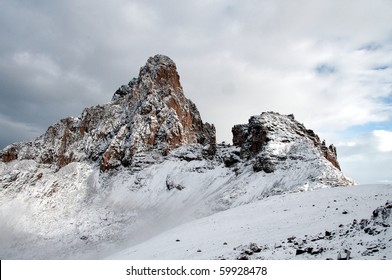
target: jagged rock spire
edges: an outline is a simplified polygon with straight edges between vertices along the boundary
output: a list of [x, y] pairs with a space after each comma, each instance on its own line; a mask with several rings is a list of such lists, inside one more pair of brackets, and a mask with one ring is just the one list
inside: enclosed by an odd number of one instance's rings
[[206, 146], [206, 156], [212, 156], [215, 152], [215, 126], [203, 122], [195, 105], [185, 97], [180, 82], [175, 63], [169, 57], [162, 55], [157, 55], [149, 58], [145, 66], [140, 69], [139, 77], [132, 79], [128, 85], [123, 85], [115, 92], [111, 103], [85, 109], [79, 118], [66, 118], [48, 128], [47, 132], [32, 142], [13, 144], [1, 152], [2, 161], [9, 161], [17, 159], [33, 159], [41, 163], [55, 164], [59, 168], [73, 161], [91, 160], [100, 164], [102, 172], [120, 166], [130, 166], [135, 155], [139, 153], [153, 151], [164, 155], [174, 148], [187, 144], [201, 144]]

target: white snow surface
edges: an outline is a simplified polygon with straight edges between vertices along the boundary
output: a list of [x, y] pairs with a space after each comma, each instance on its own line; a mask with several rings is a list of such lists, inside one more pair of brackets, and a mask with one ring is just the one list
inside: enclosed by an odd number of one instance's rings
[[[0, 259], [11, 259], [196, 259], [237, 258], [250, 242], [255, 242], [264, 248], [262, 252], [249, 257], [270, 259], [317, 258], [336, 257], [337, 251], [351, 248], [353, 258], [392, 258], [390, 227], [385, 227], [386, 231], [373, 236], [360, 231], [353, 237], [339, 237], [339, 232], [355, 219], [370, 219], [373, 210], [392, 199], [392, 187], [387, 185], [336, 187], [324, 183], [326, 179], [345, 177], [323, 158], [315, 159], [313, 154], [304, 154], [305, 160], [285, 160], [274, 173], [254, 172], [250, 162], [240, 162], [230, 169], [217, 159], [227, 153], [235, 152], [239, 148], [228, 146], [218, 147], [217, 157], [212, 160], [203, 159], [202, 154], [203, 147], [198, 144], [183, 146], [164, 157], [153, 153], [139, 154], [140, 166], [136, 169], [121, 168], [107, 173], [100, 173], [99, 166], [85, 162], [73, 162], [58, 170], [50, 165], [40, 164], [32, 160], [18, 160], [0, 164]], [[307, 236], [323, 234], [325, 230], [336, 231], [336, 238], [326, 244], [321, 244], [324, 240], [318, 241], [326, 251], [316, 255], [307, 254], [295, 255], [295, 248], [275, 247], [291, 236], [305, 240]], [[375, 243], [377, 252], [362, 255], [365, 249]]]
[[[244, 251], [249, 250], [250, 244], [256, 243], [262, 252], [250, 254], [249, 259], [336, 259], [339, 253], [344, 257], [344, 250], [350, 250], [352, 259], [392, 259], [392, 232], [387, 225], [381, 227], [381, 233], [374, 235], [370, 235], [361, 230], [356, 230], [351, 227], [353, 220], [369, 219], [374, 209], [384, 204], [392, 198], [392, 185], [364, 185], [362, 186], [342, 187], [318, 190], [304, 193], [293, 193], [274, 196], [249, 204], [237, 207], [199, 219], [184, 224], [162, 233], [142, 243], [107, 257], [111, 259], [235, 259], [242, 255]], [[315, 251], [323, 247], [323, 252], [318, 254], [304, 253], [296, 256], [297, 248], [306, 249], [310, 247]], [[326, 237], [327, 230], [331, 233], [331, 238]], [[392, 220], [389, 216], [389, 227]]]

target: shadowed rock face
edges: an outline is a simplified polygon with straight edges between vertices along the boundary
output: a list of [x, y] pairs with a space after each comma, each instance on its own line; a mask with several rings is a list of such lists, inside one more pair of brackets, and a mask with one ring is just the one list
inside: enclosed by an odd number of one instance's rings
[[170, 58], [162, 55], [157, 55], [148, 59], [147, 64], [140, 69], [139, 77], [131, 80], [129, 84], [121, 86], [115, 93], [111, 103], [85, 109], [79, 118], [66, 118], [49, 127], [46, 133], [31, 142], [14, 144], [7, 147], [1, 152], [1, 160], [6, 162], [18, 159], [33, 159], [41, 163], [54, 164], [60, 168], [74, 161], [90, 160], [99, 163], [102, 171], [118, 167], [131, 165], [136, 154], [152, 151], [165, 155], [171, 150], [185, 144], [201, 144], [206, 146], [206, 156], [214, 156], [216, 147], [215, 127], [207, 123], [203, 123], [196, 106], [184, 96], [175, 64]]
[[331, 144], [328, 148], [324, 141], [320, 141], [320, 138], [311, 129], [306, 129], [304, 125], [296, 121], [293, 115], [282, 115], [272, 112], [265, 112], [258, 116], [252, 116], [249, 120], [248, 124], [236, 125], [232, 128], [233, 138], [233, 144], [241, 148], [240, 153], [240, 158], [248, 160], [256, 157], [256, 162], [254, 166], [255, 171], [263, 171], [270, 173], [274, 171], [274, 165], [279, 161], [286, 160], [288, 155], [293, 158], [297, 157], [301, 158], [300, 153], [292, 152], [295, 149], [293, 143], [303, 143], [301, 152], [308, 150], [312, 150], [325, 158], [335, 167], [340, 171], [340, 166], [337, 160], [336, 148]]
[[15, 147], [10, 147], [10, 148], [3, 152], [1, 158], [3, 162], [9, 162], [17, 159], [17, 151]]

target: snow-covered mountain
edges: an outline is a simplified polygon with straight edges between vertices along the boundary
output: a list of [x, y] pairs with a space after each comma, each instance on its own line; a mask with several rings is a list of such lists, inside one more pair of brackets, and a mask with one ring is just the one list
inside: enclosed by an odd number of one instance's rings
[[[0, 220], [2, 229], [0, 235], [0, 258], [123, 258], [219, 258], [218, 251], [191, 256], [187, 253], [169, 254], [153, 253], [151, 245], [162, 236], [173, 233], [178, 229], [198, 227], [198, 238], [211, 236], [212, 224], [232, 225], [231, 243], [240, 246], [249, 240], [243, 236], [247, 233], [234, 230], [242, 222], [234, 218], [229, 223], [230, 215], [245, 212], [260, 231], [276, 233], [276, 228], [266, 220], [275, 218], [270, 212], [287, 206], [292, 216], [279, 216], [282, 223], [293, 224], [306, 213], [297, 209], [296, 203], [285, 201], [286, 197], [318, 204], [326, 198], [346, 192], [362, 192], [358, 187], [340, 188], [353, 185], [353, 181], [341, 172], [335, 147], [326, 145], [316, 134], [295, 120], [294, 116], [268, 112], [250, 118], [249, 123], [233, 126], [233, 145], [216, 144], [214, 126], [203, 122], [195, 105], [185, 97], [174, 62], [166, 56], [157, 55], [148, 59], [139, 76], [117, 90], [110, 103], [85, 109], [78, 118], [68, 117], [49, 127], [46, 133], [30, 142], [12, 144], [0, 152]], [[147, 246], [152, 254], [138, 253], [116, 253], [128, 247]], [[313, 230], [329, 223], [328, 230], [335, 230], [334, 215], [326, 217], [320, 226], [313, 220]], [[375, 188], [375, 192], [382, 192], [385, 197], [391, 197], [391, 187]], [[373, 200], [365, 205], [381, 206], [388, 202]], [[220, 257], [237, 258], [236, 254], [224, 251]], [[283, 231], [279, 236], [284, 238], [290, 231]], [[386, 218], [381, 222], [390, 225], [390, 219]], [[220, 235], [229, 234], [227, 227]], [[349, 210], [358, 220], [355, 210]], [[298, 229], [288, 228], [293, 230], [298, 236]], [[254, 243], [262, 240], [254, 238]]]
[[33, 141], [25, 143], [17, 143], [5, 148], [0, 155], [3, 162], [8, 162], [13, 160], [32, 159], [38, 163], [54, 165], [59, 169], [72, 162], [94, 162], [99, 164], [102, 171], [122, 166], [131, 166], [137, 154], [152, 151], [165, 155], [171, 150], [182, 145], [198, 143], [205, 145], [212, 144], [206, 148], [206, 152], [213, 154], [215, 145], [215, 128], [207, 123], [203, 124], [196, 106], [184, 96], [174, 62], [166, 56], [158, 55], [149, 59], [144, 67], [140, 69], [139, 77], [131, 80], [130, 84], [121, 86], [115, 93], [110, 103], [85, 109], [78, 118], [68, 117], [49, 127], [46, 133]]

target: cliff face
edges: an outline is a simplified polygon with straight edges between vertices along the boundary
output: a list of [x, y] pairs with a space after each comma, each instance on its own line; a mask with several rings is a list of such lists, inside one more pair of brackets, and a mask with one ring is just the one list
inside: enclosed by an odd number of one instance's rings
[[185, 97], [180, 82], [175, 63], [168, 57], [161, 55], [157, 55], [148, 59], [146, 65], [140, 69], [139, 77], [132, 79], [130, 83], [122, 86], [115, 92], [111, 103], [92, 107], [84, 110], [79, 118], [66, 118], [48, 128], [47, 132], [32, 142], [13, 144], [1, 152], [2, 161], [7, 162], [17, 159], [33, 159], [40, 163], [53, 164], [60, 168], [71, 162], [78, 162], [87, 160], [99, 163], [101, 170], [105, 171], [120, 166], [130, 166], [136, 154], [152, 151], [166, 156], [170, 150], [182, 145], [199, 143], [205, 147], [205, 157], [212, 157], [215, 153], [216, 145], [214, 126], [203, 122], [195, 105]]

